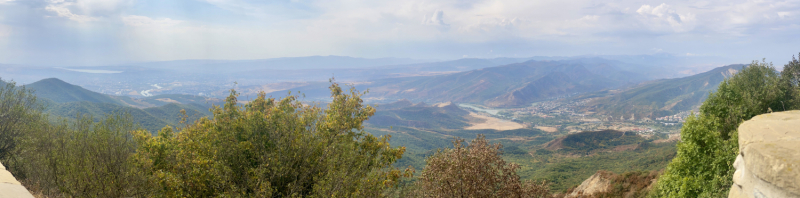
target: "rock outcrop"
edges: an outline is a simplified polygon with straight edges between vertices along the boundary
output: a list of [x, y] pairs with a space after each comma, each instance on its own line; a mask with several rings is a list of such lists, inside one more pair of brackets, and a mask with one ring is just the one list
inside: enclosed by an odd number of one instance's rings
[[800, 111], [788, 111], [759, 115], [741, 124], [738, 129], [739, 137], [739, 154], [734, 163], [736, 170], [733, 176], [733, 184], [728, 197], [737, 198], [754, 198], [800, 197]]
[[1, 163], [0, 165], [0, 198], [33, 198], [29, 191], [16, 180], [10, 172], [9, 173]]
[[605, 192], [609, 187], [612, 183], [611, 178], [613, 175], [613, 173], [603, 171], [599, 171], [584, 181], [576, 188], [569, 194], [566, 195], [565, 198], [575, 198], [593, 195], [596, 193]]

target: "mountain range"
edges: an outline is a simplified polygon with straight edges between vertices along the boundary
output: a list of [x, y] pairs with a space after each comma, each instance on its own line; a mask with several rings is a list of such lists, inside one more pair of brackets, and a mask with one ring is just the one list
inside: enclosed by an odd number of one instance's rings
[[[631, 88], [614, 93], [615, 92], [606, 91], [599, 93], [591, 94], [588, 96], [600, 96], [589, 104], [587, 110], [614, 117], [625, 117], [630, 118], [630, 116], [653, 118], [672, 115], [690, 110], [697, 109], [708, 96], [710, 92], [714, 91], [724, 79], [733, 75], [747, 65], [738, 64], [719, 67], [703, 73], [681, 78], [659, 80], [647, 82]], [[584, 98], [587, 96], [577, 97]]]
[[[412, 101], [436, 103], [441, 102], [448, 102], [482, 104], [491, 107], [517, 107], [529, 105], [530, 103], [572, 94], [596, 91], [604, 89], [633, 85], [650, 79], [646, 76], [622, 69], [625, 64], [617, 61], [594, 58], [547, 61], [539, 61], [535, 60], [498, 66], [440, 75], [381, 79], [353, 85], [359, 90], [368, 90], [367, 99], [374, 100], [390, 101], [400, 99], [407, 99]], [[313, 83], [291, 89], [304, 93], [308, 98], [323, 100], [328, 97], [327, 82], [323, 83]], [[267, 95], [281, 96], [285, 95], [285, 91], [276, 91]]]

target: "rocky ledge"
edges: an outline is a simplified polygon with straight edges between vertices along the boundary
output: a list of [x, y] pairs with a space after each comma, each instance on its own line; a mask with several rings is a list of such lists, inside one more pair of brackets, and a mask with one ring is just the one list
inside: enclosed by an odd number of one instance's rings
[[34, 198], [26, 189], [26, 188], [21, 185], [13, 176], [10, 172], [9, 173], [1, 163], [0, 165], [0, 198]]
[[759, 115], [741, 124], [738, 129], [739, 139], [739, 154], [734, 163], [736, 170], [733, 176], [734, 183], [731, 188], [729, 197], [736, 198], [742, 197], [755, 198], [800, 197], [800, 111], [788, 111]]

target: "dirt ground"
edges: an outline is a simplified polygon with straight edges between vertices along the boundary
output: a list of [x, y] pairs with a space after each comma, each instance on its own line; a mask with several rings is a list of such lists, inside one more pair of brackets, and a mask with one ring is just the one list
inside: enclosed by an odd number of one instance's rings
[[[501, 131], [504, 130], [512, 130], [526, 127], [524, 125], [511, 121], [504, 120], [496, 118], [478, 114], [471, 111], [470, 116], [482, 119], [486, 121], [480, 122], [470, 122], [471, 126], [464, 128], [468, 130], [488, 129], [492, 129]], [[474, 118], [469, 120], [475, 120]]]
[[556, 127], [540, 126], [536, 126], [538, 127], [534, 127], [536, 128], [546, 132], [550, 132], [550, 133], [554, 132], [558, 132], [558, 129]]
[[181, 103], [175, 100], [168, 98], [158, 98], [160, 99], [156, 99], [156, 100], [164, 102], [172, 103], [176, 103], [181, 104]]

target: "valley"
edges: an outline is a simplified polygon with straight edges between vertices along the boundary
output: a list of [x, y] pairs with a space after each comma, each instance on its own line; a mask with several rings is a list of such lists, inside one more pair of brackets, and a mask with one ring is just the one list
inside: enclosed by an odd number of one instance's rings
[[[0, 197], [166, 197], [222, 197], [519, 198], [800, 197], [800, 154], [795, 127], [800, 121], [800, 53], [795, 55], [800, 27], [800, 0], [716, 1], [512, 1], [478, 0], [461, 1], [175, 0], [0, 0]], [[796, 163], [778, 160], [796, 158]]]
[[[185, 110], [188, 122], [213, 115], [210, 108], [224, 103], [223, 98], [236, 90], [240, 104], [246, 104], [263, 92], [269, 97], [301, 96], [304, 104], [326, 106], [330, 101], [329, 82], [308, 80], [312, 77], [325, 80], [325, 72], [334, 72], [335, 81], [359, 90], [368, 90], [363, 100], [378, 110], [365, 123], [365, 131], [374, 135], [391, 135], [390, 145], [406, 147], [406, 154], [393, 165], [398, 168], [410, 167], [418, 171], [425, 166], [425, 159], [438, 149], [450, 147], [452, 138], [471, 139], [482, 133], [490, 142], [503, 143], [503, 159], [522, 165], [519, 172], [522, 179], [550, 180], [554, 191], [565, 191], [600, 170], [622, 173], [630, 171], [654, 171], [663, 169], [674, 154], [682, 122], [691, 111], [695, 111], [708, 92], [738, 66], [728, 66], [686, 77], [663, 80], [654, 75], [633, 75], [642, 70], [620, 61], [592, 58], [557, 59], [533, 58], [529, 59], [473, 59], [428, 63], [415, 63], [393, 66], [369, 66], [351, 69], [302, 69], [291, 71], [268, 71], [252, 65], [218, 71], [221, 75], [213, 77], [208, 73], [184, 73], [177, 75], [180, 70], [210, 67], [221, 63], [149, 63], [156, 65], [173, 65], [169, 70], [147, 64], [135, 67], [111, 67], [104, 70], [121, 72], [97, 72], [78, 69], [58, 69], [50, 74], [65, 76], [66, 80], [50, 78], [24, 85], [49, 104], [46, 110], [51, 116], [73, 118], [77, 115], [90, 115], [97, 119], [109, 114], [123, 112], [133, 115], [136, 123], [153, 134], [165, 126], [181, 126], [181, 110]], [[4, 74], [14, 80], [20, 71]], [[240, 77], [233, 81], [225, 76], [234, 73]], [[148, 78], [135, 79], [146, 73]]]

